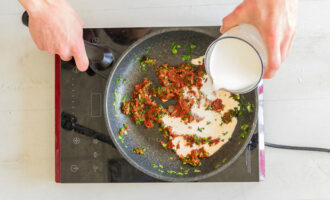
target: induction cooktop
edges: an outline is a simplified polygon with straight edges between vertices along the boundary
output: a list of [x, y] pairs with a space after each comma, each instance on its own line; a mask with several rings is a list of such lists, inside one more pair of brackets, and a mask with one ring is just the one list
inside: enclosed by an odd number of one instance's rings
[[[127, 162], [116, 149], [112, 144], [111, 140], [107, 131], [103, 109], [103, 98], [106, 85], [106, 78], [112, 69], [102, 69], [102, 75], [90, 69], [85, 72], [79, 72], [73, 62], [67, 62], [61, 61], [59, 57], [55, 55], [55, 109], [55, 115], [56, 157], [56, 182], [63, 183], [103, 183], [107, 182], [111, 183], [118, 182], [162, 182], [162, 181], [149, 176], [140, 171]], [[264, 147], [263, 118], [263, 86], [261, 83], [258, 88], [259, 97], [258, 122], [258, 127], [255, 131], [251, 140], [245, 150], [234, 163], [224, 170], [214, 176], [198, 181], [201, 182], [247, 182], [264, 180], [265, 176]], [[110, 46], [113, 51], [114, 57], [117, 58], [132, 44], [140, 38], [154, 31], [158, 31], [163, 28], [101, 28], [99, 29], [84, 29], [84, 39], [92, 43]], [[219, 27], [206, 26], [204, 27], [190, 27], [193, 29], [202, 29], [212, 32], [219, 31]]]

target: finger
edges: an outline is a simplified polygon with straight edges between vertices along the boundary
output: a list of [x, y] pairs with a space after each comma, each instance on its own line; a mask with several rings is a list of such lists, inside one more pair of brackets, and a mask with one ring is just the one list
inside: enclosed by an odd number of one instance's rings
[[268, 33], [266, 34], [262, 34], [264, 39], [268, 55], [268, 65], [263, 77], [263, 78], [268, 79], [273, 78], [275, 74], [280, 67], [281, 59], [280, 46], [280, 42], [278, 41], [278, 37], [276, 33]]
[[86, 71], [88, 67], [89, 63], [86, 53], [86, 52], [83, 40], [81, 39], [73, 48], [73, 56], [74, 56], [77, 67], [80, 71]]
[[241, 4], [237, 7], [236, 7], [234, 11], [228, 15], [223, 19], [223, 24], [220, 30], [220, 31], [222, 34], [224, 33], [233, 27], [239, 25], [237, 24], [243, 23], [244, 16], [244, 9], [243, 4]]
[[56, 48], [56, 52], [54, 53], [58, 54], [63, 61], [70, 61], [72, 59], [72, 55], [69, 48], [67, 46], [63, 46], [59, 45], [60, 46]]
[[291, 36], [291, 33], [285, 33], [285, 34], [282, 41], [280, 46], [281, 58], [281, 63], [283, 63], [286, 57], [289, 44]]
[[70, 61], [72, 58], [72, 56], [62, 56], [60, 55], [61, 60], [66, 61]]
[[287, 49], [285, 57], [287, 57], [292, 47], [293, 43], [296, 33], [296, 31], [294, 31], [294, 32], [290, 39]]

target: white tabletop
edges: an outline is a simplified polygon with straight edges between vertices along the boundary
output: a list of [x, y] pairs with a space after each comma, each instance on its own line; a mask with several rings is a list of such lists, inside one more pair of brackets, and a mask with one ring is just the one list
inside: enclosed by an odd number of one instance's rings
[[[20, 20], [23, 10], [16, 0], [0, 0], [0, 124], [1, 129], [0, 150], [0, 199], [96, 199], [137, 199], [180, 198], [198, 199], [202, 197], [213, 199], [330, 199], [330, 154], [309, 152], [301, 152], [266, 148], [266, 181], [258, 183], [211, 183], [121, 184], [55, 184], [54, 179], [54, 56], [38, 51], [31, 39], [27, 28], [23, 27]], [[330, 147], [330, 125], [329, 121], [330, 105], [330, 0], [300, 0], [299, 16], [299, 30], [290, 56], [282, 66], [280, 71], [274, 79], [265, 81], [265, 135], [266, 141], [283, 144]], [[85, 22], [85, 27], [170, 26], [219, 25], [222, 18], [235, 7], [239, 1], [227, 0], [119, 0], [71, 0], [70, 2]]]

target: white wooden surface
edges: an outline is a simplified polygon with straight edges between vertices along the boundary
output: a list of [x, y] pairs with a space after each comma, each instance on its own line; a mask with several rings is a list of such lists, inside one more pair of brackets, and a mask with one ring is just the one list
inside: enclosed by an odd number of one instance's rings
[[[330, 155], [323, 153], [299, 152], [266, 148], [266, 181], [259, 183], [164, 184], [54, 184], [54, 57], [37, 50], [30, 37], [27, 29], [21, 25], [20, 18], [23, 10], [16, 0], [0, 0], [0, 137], [0, 199], [96, 199], [147, 199], [179, 197], [193, 199], [205, 198], [224, 199], [330, 199]], [[299, 16], [299, 31], [290, 56], [283, 65], [275, 79], [265, 82], [265, 127], [266, 141], [285, 144], [330, 147], [330, 125], [329, 121], [330, 105], [330, 0], [300, 0]], [[70, 2], [84, 20], [86, 27], [162, 26], [220, 25], [222, 18], [236, 6], [239, 1], [225, 0], [119, 0], [71, 0]]]

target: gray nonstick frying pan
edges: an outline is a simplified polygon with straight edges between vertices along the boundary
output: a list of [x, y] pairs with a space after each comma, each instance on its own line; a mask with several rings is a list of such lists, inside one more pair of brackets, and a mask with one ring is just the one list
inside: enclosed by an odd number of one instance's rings
[[[163, 148], [159, 143], [163, 138], [162, 134], [158, 131], [158, 125], [151, 129], [147, 129], [143, 126], [137, 125], [119, 110], [114, 108], [122, 106], [120, 101], [126, 94], [128, 99], [132, 98], [132, 93], [134, 89], [134, 85], [138, 84], [146, 77], [153, 82], [153, 85], [158, 85], [156, 74], [155, 66], [148, 66], [146, 72], [140, 69], [139, 64], [136, 60], [146, 55], [146, 49], [149, 48], [148, 56], [156, 59], [156, 66], [165, 63], [172, 65], [176, 65], [182, 63], [182, 54], [174, 55], [171, 50], [171, 46], [172, 42], [185, 46], [192, 44], [196, 44], [196, 48], [191, 54], [192, 59], [198, 57], [204, 54], [209, 44], [217, 38], [196, 28], [165, 28], [158, 31], [150, 33], [131, 45], [113, 65], [112, 70], [108, 79], [105, 93], [104, 108], [108, 130], [114, 144], [119, 151], [134, 167], [151, 176], [166, 181], [197, 181], [211, 176], [221, 171], [230, 165], [243, 152], [251, 138], [256, 126], [258, 98], [257, 98], [257, 90], [241, 95], [242, 114], [238, 119], [238, 123], [232, 137], [232, 140], [228, 142], [218, 151], [209, 158], [202, 161], [202, 165], [198, 167], [194, 167], [187, 165], [183, 165], [176, 155], [169, 150]], [[120, 136], [119, 132], [125, 122], [130, 128], [127, 136]], [[244, 138], [240, 137], [242, 131], [240, 126], [244, 124], [248, 124], [249, 128], [247, 133]], [[144, 155], [138, 155], [132, 150], [137, 147], [144, 147], [146, 150]], [[128, 81], [124, 84], [120, 84], [116, 83], [119, 76]], [[246, 108], [248, 101], [253, 106], [253, 112], [249, 112]], [[118, 96], [115, 102], [115, 92]], [[185, 174], [181, 173], [189, 172]]]

